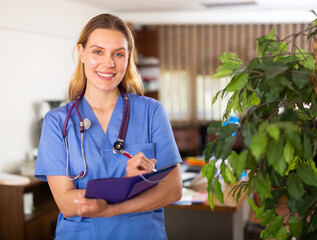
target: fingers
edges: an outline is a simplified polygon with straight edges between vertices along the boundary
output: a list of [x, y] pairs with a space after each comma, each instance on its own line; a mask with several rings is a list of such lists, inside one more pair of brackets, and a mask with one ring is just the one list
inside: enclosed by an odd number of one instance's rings
[[157, 163], [156, 159], [150, 159], [150, 161], [152, 165], [152, 169], [155, 169], [156, 163]]
[[149, 159], [144, 155], [145, 154], [141, 152], [137, 154], [132, 158], [128, 160], [126, 170], [126, 176], [133, 176], [150, 172], [154, 169], [155, 169], [156, 161], [157, 163], [156, 159]]
[[156, 163], [156, 159], [149, 159], [144, 155], [145, 154], [141, 152], [137, 154], [136, 157], [139, 157], [140, 161], [139, 163], [139, 167], [143, 170], [151, 171], [154, 167], [155, 168]]
[[100, 215], [107, 207], [108, 205], [106, 201], [101, 199], [88, 199], [86, 198], [82, 195], [78, 195], [78, 197], [74, 199], [74, 203], [78, 204], [77, 205], [77, 214], [80, 216], [96, 217]]

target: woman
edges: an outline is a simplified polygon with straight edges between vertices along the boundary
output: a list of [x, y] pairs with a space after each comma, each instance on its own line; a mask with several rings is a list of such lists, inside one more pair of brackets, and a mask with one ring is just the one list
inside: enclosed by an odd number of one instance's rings
[[[182, 187], [179, 163], [181, 159], [175, 143], [170, 124], [161, 104], [155, 100], [141, 96], [143, 92], [142, 81], [133, 61], [134, 41], [130, 30], [127, 24], [117, 17], [109, 14], [102, 14], [90, 20], [84, 28], [77, 44], [78, 60], [76, 71], [71, 81], [69, 89], [69, 97], [71, 102], [46, 114], [44, 121], [35, 172], [36, 177], [48, 182], [55, 200], [61, 212], [58, 218], [55, 239], [131, 239], [166, 239], [162, 207], [180, 199]], [[110, 204], [101, 199], [86, 199], [84, 195], [88, 180], [102, 178], [132, 176], [151, 172], [154, 168], [160, 169], [173, 164], [178, 164], [176, 168], [169, 173], [165, 180], [150, 189], [131, 199], [117, 204]], [[124, 92], [126, 92], [130, 111], [130, 115], [123, 149], [134, 157], [129, 158], [122, 154], [113, 154], [113, 145], [118, 139], [124, 111]], [[81, 134], [79, 130], [79, 120], [75, 110], [71, 112], [66, 128], [67, 138], [63, 138], [63, 126], [68, 112], [77, 97], [84, 95], [78, 100], [78, 109], [83, 119], [88, 118], [92, 126], [85, 126], [84, 134], [83, 151], [87, 167], [85, 172], [81, 147]]]

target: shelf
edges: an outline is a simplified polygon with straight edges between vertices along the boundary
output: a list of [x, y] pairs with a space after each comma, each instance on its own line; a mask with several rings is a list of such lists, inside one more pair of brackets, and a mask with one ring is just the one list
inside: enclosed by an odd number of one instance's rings
[[35, 219], [41, 218], [46, 215], [52, 212], [56, 212], [58, 214], [59, 212], [58, 207], [57, 207], [53, 198], [52, 198], [42, 202], [42, 204], [35, 206], [35, 208], [31, 214], [25, 214], [24, 217], [26, 223], [27, 223], [34, 220]]

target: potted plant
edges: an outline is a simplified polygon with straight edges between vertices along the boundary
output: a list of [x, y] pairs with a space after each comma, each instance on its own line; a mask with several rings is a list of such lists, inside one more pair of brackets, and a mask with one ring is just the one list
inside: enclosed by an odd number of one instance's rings
[[[229, 84], [214, 97], [213, 103], [219, 98], [231, 93], [224, 115], [226, 121], [232, 113], [238, 113], [242, 116], [239, 124], [229, 124], [225, 126], [220, 122], [212, 122], [207, 129], [208, 133], [217, 135], [216, 140], [208, 143], [205, 152], [206, 165], [202, 168], [202, 173], [208, 180], [209, 203], [213, 209], [213, 191], [219, 202], [223, 203], [224, 197], [219, 179], [221, 175], [227, 184], [235, 183], [243, 171], [248, 170], [248, 179], [235, 184], [230, 193], [238, 200], [242, 191], [249, 195], [254, 192], [258, 193], [260, 200], [260, 207], [249, 197], [248, 202], [265, 228], [261, 233], [261, 238], [268, 239], [317, 239], [317, 170], [316, 166], [317, 138], [317, 77], [316, 73], [317, 53], [313, 54], [297, 47], [295, 41], [298, 36], [305, 35], [313, 41], [315, 51], [317, 51], [317, 42], [314, 38], [317, 34], [316, 20], [312, 26], [283, 40], [277, 39], [273, 28], [266, 36], [262, 36], [257, 39], [257, 50], [258, 56], [247, 63], [243, 63], [235, 53], [223, 53], [220, 57], [222, 64], [218, 68], [213, 78], [231, 77]], [[275, 211], [281, 197], [286, 197], [289, 214], [285, 216], [279, 216]], [[243, 149], [239, 152], [231, 150], [237, 136], [233, 136], [236, 131], [243, 137]], [[217, 171], [216, 161], [220, 162], [220, 171]]]

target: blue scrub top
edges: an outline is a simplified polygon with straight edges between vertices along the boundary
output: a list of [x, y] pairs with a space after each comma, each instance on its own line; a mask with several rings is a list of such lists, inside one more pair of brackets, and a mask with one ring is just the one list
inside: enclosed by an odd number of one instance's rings
[[[130, 117], [125, 142], [125, 150], [133, 155], [142, 152], [149, 158], [155, 158], [157, 162], [156, 168], [160, 169], [173, 164], [181, 162], [181, 158], [175, 142], [170, 123], [161, 103], [153, 99], [133, 94], [128, 94], [130, 109]], [[110, 239], [147, 239], [167, 239], [165, 231], [163, 209], [158, 209], [153, 211], [125, 214], [107, 218], [89, 218], [83, 220], [79, 217], [66, 218], [60, 213], [58, 218], [55, 239], [85, 239], [89, 240]], [[121, 154], [113, 154], [112, 149], [113, 145], [117, 140], [121, 124], [124, 106], [124, 100], [120, 94], [112, 114], [106, 134], [103, 130], [90, 106], [84, 97], [79, 100], [79, 110], [83, 119], [88, 118], [91, 122], [91, 127], [84, 132], [84, 149], [87, 166], [87, 175], [82, 179], [74, 181], [78, 189], [85, 189], [89, 180], [98, 178], [121, 177], [125, 176], [125, 170], [128, 158]], [[63, 106], [47, 113], [44, 120], [36, 165], [34, 176], [46, 182], [46, 175], [66, 175], [66, 151], [65, 144], [62, 134], [65, 119], [73, 101]], [[69, 151], [69, 175], [77, 175], [84, 170], [80, 144], [79, 120], [75, 110], [73, 110], [67, 128], [67, 136]]]

